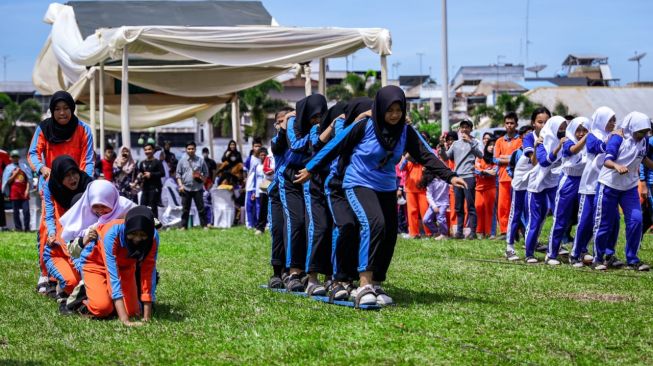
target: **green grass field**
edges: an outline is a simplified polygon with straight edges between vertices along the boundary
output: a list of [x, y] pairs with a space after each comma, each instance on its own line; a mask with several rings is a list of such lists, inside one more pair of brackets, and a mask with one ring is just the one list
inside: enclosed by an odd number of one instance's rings
[[[158, 266], [161, 276], [155, 320], [139, 328], [126, 328], [116, 320], [103, 321], [59, 316], [55, 302], [34, 292], [37, 275], [34, 234], [1, 233], [0, 243], [0, 364], [84, 364], [99, 365], [168, 364], [383, 364], [653, 364], [653, 274], [618, 271], [598, 273], [588, 269], [553, 268], [543, 265], [507, 264], [502, 258], [504, 244], [496, 241], [465, 241], [399, 240], [386, 289], [399, 305], [379, 311], [359, 311], [258, 288], [269, 278], [269, 238], [238, 228], [227, 231], [163, 231]], [[645, 261], [653, 260], [650, 235], [646, 237], [640, 257]]]

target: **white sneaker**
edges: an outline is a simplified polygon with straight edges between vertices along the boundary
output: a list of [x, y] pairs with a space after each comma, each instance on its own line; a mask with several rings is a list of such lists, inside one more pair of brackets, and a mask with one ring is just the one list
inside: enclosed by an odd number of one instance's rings
[[438, 240], [438, 241], [442, 240], [446, 240], [447, 238], [448, 237], [444, 235], [442, 234], [434, 238], [434, 240]]
[[507, 260], [512, 262], [515, 261], [519, 260], [519, 258], [515, 251], [513, 250], [506, 250], [505, 255]]
[[402, 233], [401, 236], [404, 239], [411, 239], [411, 236], [407, 233]]
[[356, 291], [357, 294], [364, 290], [366, 288], [370, 289], [373, 291], [369, 293], [368, 293], [361, 297], [359, 301], [359, 305], [376, 305], [377, 303], [377, 297], [373, 290], [374, 290], [372, 286], [371, 285], [367, 285], [364, 287], [359, 287], [357, 293]]
[[582, 258], [582, 262], [586, 265], [591, 265], [593, 262], [594, 258], [592, 255], [588, 254], [584, 254]]
[[381, 306], [385, 306], [392, 305], [394, 304], [393, 299], [383, 290], [381, 286], [377, 285], [373, 287], [377, 295], [376, 298], [376, 303]]
[[262, 231], [258, 230], [257, 230], [253, 233], [258, 236], [258, 235], [262, 235], [263, 233]]
[[570, 254], [569, 250], [566, 245], [561, 245], [558, 254], [561, 255], [568, 255]]
[[538, 259], [534, 257], [527, 257], [525, 260], [527, 264], [536, 264], [538, 263]]
[[545, 259], [545, 263], [552, 266], [557, 266], [561, 264], [562, 263], [558, 260], [554, 258], [549, 258], [548, 255]]
[[37, 283], [37, 289], [40, 294], [45, 294], [47, 291], [47, 285], [49, 281], [49, 278], [46, 276], [40, 276]]

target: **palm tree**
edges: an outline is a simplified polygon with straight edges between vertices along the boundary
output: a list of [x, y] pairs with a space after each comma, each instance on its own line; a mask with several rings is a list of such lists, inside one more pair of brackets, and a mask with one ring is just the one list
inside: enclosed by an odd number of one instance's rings
[[327, 97], [329, 100], [348, 101], [353, 98], [366, 96], [372, 98], [381, 87], [381, 83], [376, 79], [377, 73], [373, 70], [368, 70], [363, 76], [353, 73], [347, 74], [340, 84], [330, 86], [327, 90]]
[[0, 119], [0, 146], [10, 149], [25, 147], [29, 144], [32, 132], [30, 128], [17, 126], [17, 121], [38, 123], [42, 117], [41, 106], [36, 100], [31, 98], [24, 101], [19, 104], [15, 102], [6, 94], [0, 92], [0, 103], [3, 107]]
[[[287, 105], [284, 101], [277, 99], [273, 99], [269, 97], [269, 92], [273, 90], [280, 91], [284, 90], [282, 84], [275, 80], [268, 80], [258, 85], [238, 92], [238, 95], [241, 101], [240, 108], [241, 114], [249, 111], [252, 121], [252, 130], [246, 131], [248, 135], [266, 138], [267, 130], [267, 117], [268, 113], [272, 113]], [[220, 127], [222, 135], [227, 137], [231, 132], [231, 105], [228, 105], [212, 118], [213, 124]]]
[[491, 121], [491, 126], [494, 127], [500, 126], [503, 122], [503, 117], [509, 112], [516, 112], [520, 118], [530, 119], [532, 111], [536, 108], [536, 105], [523, 95], [517, 95], [515, 96], [504, 93], [498, 96], [494, 106], [482, 105], [476, 106], [470, 115], [476, 119], [483, 117], [488, 117]]

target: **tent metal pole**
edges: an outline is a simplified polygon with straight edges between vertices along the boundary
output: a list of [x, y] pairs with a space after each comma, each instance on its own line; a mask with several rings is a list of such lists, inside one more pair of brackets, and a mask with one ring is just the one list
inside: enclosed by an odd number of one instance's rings
[[207, 122], [208, 131], [208, 135], [209, 145], [208, 143], [210, 157], [214, 159], [215, 159], [214, 150], [214, 141], [213, 124], [210, 118]]
[[128, 85], [129, 87], [128, 72], [128, 53], [127, 46], [123, 47], [122, 62], [122, 72], [121, 95], [121, 130], [122, 142], [123, 146], [127, 146], [130, 150], [131, 148], [130, 134], [129, 127], [129, 92]]
[[326, 59], [324, 58], [320, 58], [319, 61], [319, 80], [318, 85], [319, 93], [325, 96], [326, 96]]
[[312, 93], [311, 76], [311, 69], [309, 64], [304, 64], [306, 65], [303, 65], [305, 81], [305, 95], [309, 97]]
[[381, 86], [383, 87], [387, 86], [388, 81], [387, 62], [387, 56], [383, 54], [382, 53], [380, 62], [381, 64]]
[[98, 143], [96, 129], [97, 129], [96, 122], [96, 68], [92, 66], [91, 70], [90, 79], [90, 122], [92, 131], [93, 145], [93, 149], [96, 150], [98, 146]]
[[232, 110], [232, 138], [236, 143], [240, 152], [242, 149], [240, 131], [240, 122], [239, 103], [239, 99], [237, 95], [236, 95], [233, 100], [231, 104]]
[[99, 122], [100, 138], [99, 136], [100, 155], [104, 154], [105, 148], [105, 131], [104, 124], [105, 114], [104, 91], [104, 61], [101, 61], [100, 65], [99, 78]]
[[448, 62], [448, 46], [447, 23], [447, 0], [442, 0], [442, 22], [441, 45], [441, 64], [442, 92], [441, 106], [442, 132], [449, 132], [450, 128], [449, 117], [449, 97]]

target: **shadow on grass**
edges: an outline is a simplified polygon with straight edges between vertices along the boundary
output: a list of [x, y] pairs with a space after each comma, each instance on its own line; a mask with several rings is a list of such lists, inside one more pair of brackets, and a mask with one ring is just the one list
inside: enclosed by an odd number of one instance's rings
[[12, 359], [7, 360], [0, 358], [0, 364], [4, 365], [13, 366], [28, 366], [45, 365], [45, 363], [41, 361], [28, 361], [10, 360]]
[[392, 288], [389, 292], [397, 304], [426, 304], [449, 303], [470, 303], [493, 304], [497, 303], [481, 297], [469, 297], [452, 293], [436, 293], [420, 291], [416, 291], [400, 288]]
[[185, 314], [184, 316], [185, 309], [177, 305], [173, 306], [169, 304], [165, 303], [156, 303], [154, 311], [154, 317], [160, 320], [165, 320], [175, 322], [181, 322], [185, 320]]

